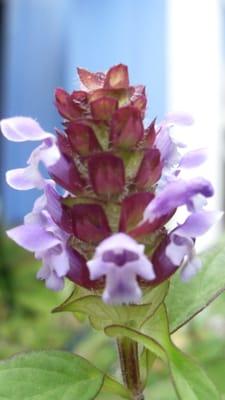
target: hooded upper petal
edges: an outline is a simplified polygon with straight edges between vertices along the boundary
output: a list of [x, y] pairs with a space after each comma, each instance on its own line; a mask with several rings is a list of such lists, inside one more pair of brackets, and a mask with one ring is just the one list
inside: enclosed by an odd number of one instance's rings
[[213, 188], [210, 182], [205, 179], [201, 178], [194, 178], [193, 180], [187, 181], [181, 179], [177, 179], [167, 184], [167, 186], [160, 192], [156, 196], [151, 202], [146, 209], [144, 213], [144, 220], [147, 220], [151, 221], [164, 215], [171, 212], [173, 210], [182, 205], [186, 205], [189, 206], [194, 196], [200, 194], [207, 198], [213, 196], [214, 192]]
[[44, 251], [50, 248], [59, 244], [60, 243], [59, 239], [50, 233], [45, 231], [44, 227], [38, 224], [27, 224], [18, 226], [7, 231], [7, 235], [22, 247], [30, 251], [35, 252]]
[[45, 181], [36, 167], [30, 166], [29, 167], [10, 170], [6, 172], [6, 181], [11, 188], [18, 190], [28, 190], [36, 188], [41, 189], [45, 186]]
[[189, 126], [193, 124], [194, 122], [193, 116], [189, 114], [184, 112], [171, 112], [167, 114], [165, 118], [164, 123], [174, 125], [184, 125]]
[[201, 148], [199, 149], [193, 150], [186, 153], [181, 159], [179, 165], [179, 167], [184, 168], [194, 168], [199, 166], [207, 160], [207, 152], [205, 148]]
[[0, 126], [2, 133], [8, 140], [16, 142], [33, 141], [43, 140], [53, 136], [49, 133], [44, 131], [41, 127], [36, 120], [32, 119], [33, 118], [18, 116], [20, 117], [14, 117], [1, 120]]
[[222, 213], [215, 211], [209, 211], [201, 210], [190, 215], [183, 224], [179, 225], [175, 230], [176, 234], [181, 236], [188, 237], [194, 237], [194, 238], [204, 234], [219, 220], [223, 213]]
[[13, 188], [19, 190], [27, 190], [35, 188], [42, 189], [44, 188], [46, 180], [42, 176], [39, 170], [39, 166], [40, 162], [44, 163], [46, 167], [50, 167], [55, 164], [59, 160], [61, 156], [57, 147], [55, 141], [54, 137], [49, 137], [39, 146], [33, 150], [27, 163], [29, 165], [25, 168], [22, 168], [11, 170], [6, 173], [6, 180], [9, 185]]

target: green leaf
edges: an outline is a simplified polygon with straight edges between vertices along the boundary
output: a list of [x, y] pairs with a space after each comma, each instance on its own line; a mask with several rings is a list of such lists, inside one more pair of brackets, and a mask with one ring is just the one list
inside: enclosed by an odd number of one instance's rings
[[169, 335], [167, 317], [165, 307], [161, 305], [154, 315], [147, 319], [141, 328], [141, 332], [128, 328], [120, 326], [114, 326], [108, 327], [104, 330], [108, 335], [117, 337], [121, 336], [125, 336], [138, 342], [145, 346], [151, 352], [168, 364], [172, 381], [178, 397], [181, 400], [218, 400], [219, 396], [213, 384], [202, 369], [173, 345]]
[[127, 399], [131, 399], [132, 397], [132, 396], [125, 387], [113, 379], [108, 376], [105, 376], [104, 383], [101, 389], [101, 393], [105, 395], [108, 394], [113, 394], [113, 396], [117, 395], [117, 396]]
[[53, 310], [55, 312], [70, 311], [76, 314], [83, 314], [88, 316], [91, 324], [95, 329], [100, 330], [104, 329], [107, 326], [113, 324], [119, 324], [138, 328], [148, 316], [154, 313], [154, 312], [164, 299], [168, 290], [168, 283], [164, 281], [164, 283], [155, 288], [146, 290], [144, 291], [143, 300], [143, 304], [125, 306], [127, 305], [116, 306], [112, 306], [104, 303], [100, 295], [96, 294], [92, 294], [85, 289], [77, 288], [74, 292], [64, 303]]
[[[76, 399], [83, 400], [90, 400], [95, 399], [101, 388], [105, 386], [111, 392], [115, 390], [115, 393], [121, 392], [124, 396], [125, 389], [118, 383], [107, 377], [99, 370], [92, 365], [86, 360], [70, 353], [58, 351], [45, 351], [23, 354], [7, 360], [0, 363], [0, 400], [72, 400]], [[129, 398], [127, 394], [125, 398]]]
[[166, 299], [166, 304], [168, 312], [170, 331], [173, 332], [185, 324], [197, 314], [210, 304], [219, 294], [225, 290], [225, 270], [224, 266], [225, 262], [225, 246], [224, 240], [208, 252], [202, 255], [203, 268], [197, 275], [188, 282], [184, 283], [180, 280], [179, 272], [171, 279], [169, 291], [168, 295]]

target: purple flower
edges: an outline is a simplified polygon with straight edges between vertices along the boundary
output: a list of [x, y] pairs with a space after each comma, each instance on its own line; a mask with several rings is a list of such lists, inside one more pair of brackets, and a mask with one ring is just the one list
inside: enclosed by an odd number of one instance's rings
[[190, 151], [183, 155], [179, 163], [179, 168], [194, 168], [199, 166], [206, 161], [207, 157], [207, 151], [205, 148], [202, 148], [198, 149]]
[[182, 142], [178, 142], [172, 137], [170, 132], [170, 128], [175, 125], [180, 125], [187, 126], [193, 123], [192, 117], [187, 114], [181, 113], [173, 114], [171, 113], [166, 116], [165, 120], [160, 123], [157, 127], [158, 133], [155, 140], [155, 144], [156, 148], [160, 151], [161, 156], [161, 160], [162, 160], [164, 164], [164, 168], [170, 168], [178, 163], [180, 159], [180, 155], [179, 148], [186, 147], [186, 145]]
[[210, 182], [202, 178], [195, 178], [189, 181], [185, 181], [178, 178], [171, 182], [160, 192], [156, 196], [147, 207], [144, 212], [144, 220], [152, 221], [175, 210], [178, 206], [186, 205], [189, 210], [192, 210], [198, 208], [198, 204], [199, 195], [201, 195], [200, 200], [213, 196], [214, 191]]
[[53, 136], [51, 134], [44, 131], [40, 126], [37, 121], [31, 118], [27, 117], [14, 117], [10, 118], [1, 120], [1, 125], [0, 123], [2, 133], [8, 140], [16, 142], [33, 141], [37, 141], [46, 139]]
[[46, 167], [53, 166], [60, 158], [60, 153], [56, 144], [56, 140], [55, 136], [42, 130], [39, 124], [34, 119], [23, 117], [16, 117], [12, 118], [4, 119], [1, 122], [1, 130], [4, 136], [9, 140], [17, 142], [30, 141], [36, 141], [43, 140], [42, 144], [35, 149], [31, 154], [29, 160], [27, 161], [28, 167], [10, 170], [6, 174], [6, 182], [13, 188], [19, 190], [27, 190], [35, 188], [43, 189], [45, 185], [45, 180], [42, 176], [39, 170], [39, 163], [43, 162]]
[[69, 264], [67, 252], [67, 242], [69, 235], [58, 227], [54, 222], [47, 208], [47, 202], [46, 195], [44, 194], [36, 200], [32, 212], [26, 215], [24, 219], [24, 225], [18, 226], [7, 231], [7, 235], [22, 247], [29, 251], [34, 252], [36, 258], [42, 260], [43, 265], [37, 274], [37, 278], [47, 281], [45, 286], [53, 290], [61, 290], [64, 285], [64, 278], [67, 274], [69, 270]]
[[123, 233], [117, 233], [102, 241], [96, 249], [93, 259], [87, 262], [91, 279], [97, 279], [103, 276], [106, 278], [105, 288], [103, 294], [103, 300], [107, 303], [113, 304], [130, 303], [138, 303], [141, 298], [141, 290], [137, 281], [137, 277], [150, 281], [154, 279], [155, 275], [152, 264], [144, 254], [144, 246], [139, 244], [129, 236]]
[[[94, 73], [78, 67], [81, 89], [68, 93], [59, 87], [55, 92], [55, 105], [63, 118], [61, 131], [57, 130], [56, 136], [44, 131], [36, 121], [30, 118], [20, 117], [1, 120], [1, 131], [8, 140], [19, 142], [40, 140], [41, 144], [32, 152], [26, 167], [6, 172], [7, 183], [17, 190], [40, 189], [45, 193], [35, 203], [33, 211], [25, 217], [24, 224], [8, 231], [8, 235], [20, 245], [35, 253], [35, 257], [44, 263], [37, 276], [46, 281], [46, 286], [54, 290], [62, 289], [65, 277], [76, 284], [91, 290], [103, 290], [103, 301], [114, 304], [140, 302], [142, 287], [156, 285], [167, 279], [180, 267], [182, 279], [187, 280], [200, 268], [200, 262], [195, 253], [195, 242], [199, 235], [204, 234], [217, 219], [216, 213], [203, 210], [208, 200], [213, 194], [212, 184], [202, 177], [186, 180], [182, 178], [182, 170], [190, 168], [196, 168], [206, 160], [206, 149], [188, 151], [182, 139], [176, 140], [171, 129], [176, 125], [189, 126], [194, 122], [189, 115], [182, 113], [170, 113], [160, 124], [154, 119], [146, 128], [144, 120], [147, 102], [145, 86], [131, 86], [127, 66], [118, 63], [105, 73], [100, 72]], [[179, 208], [184, 206], [189, 213], [186, 221], [170, 231], [168, 223]], [[41, 162], [52, 179], [49, 183], [42, 175], [39, 168]], [[60, 196], [55, 189], [56, 183], [61, 189]]]
[[184, 281], [189, 280], [201, 267], [201, 262], [199, 258], [195, 254], [194, 246], [195, 242], [195, 238], [202, 235], [208, 231], [215, 222], [215, 221], [221, 217], [221, 213], [206, 211], [199, 211], [190, 215], [183, 224], [174, 229], [169, 235], [170, 241], [165, 251], [166, 255], [174, 265], [180, 265], [183, 263], [181, 271], [181, 276]]

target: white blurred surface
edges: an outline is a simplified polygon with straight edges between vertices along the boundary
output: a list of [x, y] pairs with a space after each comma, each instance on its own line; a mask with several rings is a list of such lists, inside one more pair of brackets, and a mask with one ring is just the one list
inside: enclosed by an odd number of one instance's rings
[[[209, 202], [209, 209], [221, 209], [222, 205], [222, 151], [221, 147], [222, 117], [222, 42], [221, 2], [217, 0], [167, 0], [168, 25], [167, 46], [168, 74], [167, 78], [168, 86], [167, 110], [172, 112], [179, 111], [186, 111], [194, 117], [195, 122], [193, 126], [183, 129], [179, 127], [176, 133], [187, 143], [190, 148], [207, 147], [209, 151], [209, 160], [198, 171], [198, 175], [202, 175], [213, 182], [216, 194], [214, 198]], [[199, 241], [199, 250], [209, 246], [217, 239], [220, 232], [220, 223]], [[188, 174], [196, 175], [196, 169], [192, 173], [189, 169]]]

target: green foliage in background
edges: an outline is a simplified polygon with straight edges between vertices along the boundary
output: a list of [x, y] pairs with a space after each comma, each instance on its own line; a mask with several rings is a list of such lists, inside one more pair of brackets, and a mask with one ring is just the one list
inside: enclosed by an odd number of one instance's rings
[[[0, 340], [0, 358], [4, 359], [16, 353], [32, 350], [45, 349], [73, 350], [78, 355], [85, 357], [95, 365], [97, 369], [89, 371], [91, 377], [90, 384], [95, 381], [91, 395], [87, 394], [86, 399], [92, 399], [95, 390], [95, 398], [99, 400], [118, 400], [126, 396], [120, 397], [116, 392], [117, 388], [112, 389], [114, 394], [110, 394], [110, 385], [115, 385], [99, 371], [105, 371], [110, 375], [119, 376], [116, 367], [116, 354], [114, 341], [99, 331], [94, 331], [86, 325], [74, 319], [70, 313], [49, 314], [51, 310], [65, 299], [70, 292], [71, 288], [67, 287], [63, 293], [57, 294], [47, 291], [41, 282], [36, 281], [35, 276], [38, 264], [23, 251], [5, 239], [1, 243], [1, 252], [3, 256], [1, 260], [0, 277], [0, 317], [1, 321]], [[222, 396], [225, 392], [224, 372], [225, 368], [225, 294], [223, 293], [216, 301], [190, 322], [171, 336], [173, 342], [201, 365]], [[181, 283], [178, 276], [173, 277], [169, 293], [166, 299], [170, 324], [170, 330], [174, 331], [192, 316], [200, 311], [224, 289], [225, 276], [224, 259], [224, 245], [222, 241], [218, 246], [203, 256], [205, 265], [203, 270], [188, 284]], [[147, 384], [145, 395], [153, 400], [176, 400], [177, 396], [169, 379], [169, 373], [163, 362], [158, 359], [154, 362]], [[82, 381], [78, 386], [70, 388], [72, 397], [82, 389]], [[71, 358], [71, 363], [78, 363], [80, 358]], [[103, 390], [97, 396], [100, 386]], [[196, 399], [204, 399], [197, 394]], [[49, 393], [46, 398], [50, 400]], [[41, 400], [46, 399], [42, 395]], [[216, 398], [211, 395], [212, 400]], [[94, 378], [92, 382], [92, 373]]]

